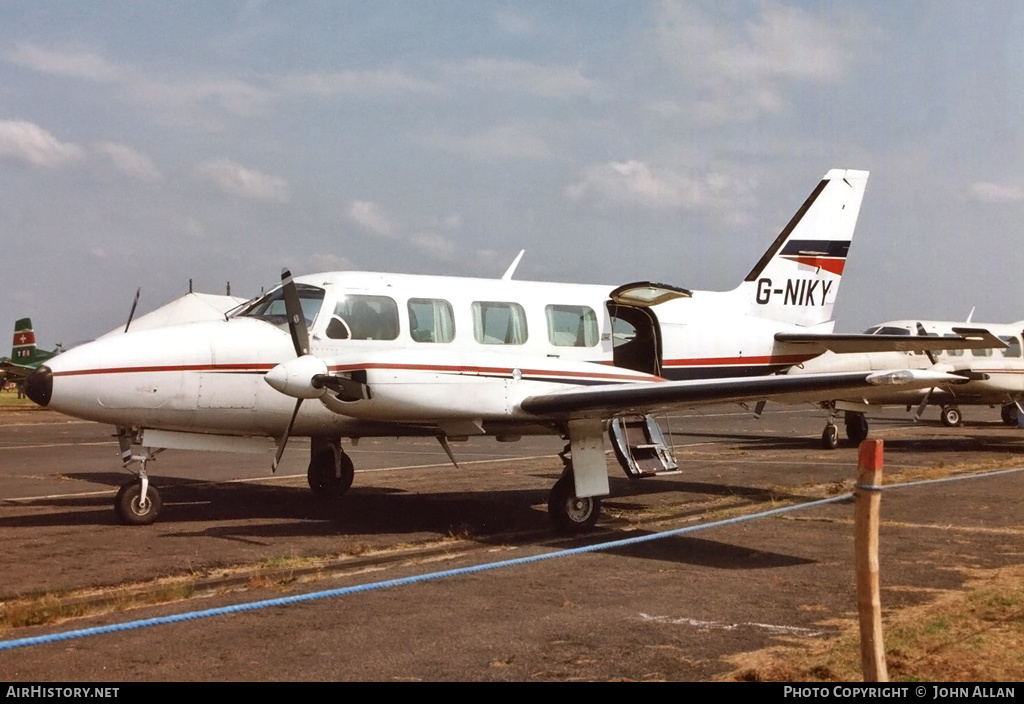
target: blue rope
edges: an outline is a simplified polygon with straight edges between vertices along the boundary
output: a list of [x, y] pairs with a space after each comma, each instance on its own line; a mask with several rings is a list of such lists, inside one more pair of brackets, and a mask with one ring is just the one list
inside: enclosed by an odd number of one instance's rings
[[[229, 606], [70, 631], [40, 636], [0, 641], [0, 651], [29, 646], [193, 620], [329, 598], [470, 574], [496, 569], [522, 565], [548, 560], [619, 548], [723, 526], [730, 525], [842, 501], [852, 498], [853, 494], [847, 493], [842, 495], [713, 522], [549, 553], [402, 578], [304, 594], [245, 603]], [[972, 478], [980, 478], [1023, 471], [1023, 468], [1001, 470], [979, 474], [890, 485], [884, 488], [889, 489]]]

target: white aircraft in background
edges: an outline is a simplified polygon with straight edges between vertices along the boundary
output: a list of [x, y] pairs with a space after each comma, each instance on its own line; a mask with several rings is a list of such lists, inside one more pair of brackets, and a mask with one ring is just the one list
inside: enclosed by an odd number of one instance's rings
[[[548, 501], [555, 524], [568, 531], [592, 526], [609, 487], [603, 437], [610, 420], [629, 476], [649, 476], [652, 450], [662, 470], [675, 466], [649, 413], [700, 404], [762, 399], [817, 400], [834, 398], [839, 391], [896, 383], [930, 387], [963, 379], [946, 373], [903, 369], [786, 376], [772, 373], [831, 351], [891, 349], [906, 337], [830, 335], [832, 309], [869, 174], [835, 169], [827, 174], [740, 286], [729, 292], [696, 292], [648, 282], [613, 286], [518, 281], [511, 278], [519, 258], [499, 280], [338, 271], [293, 278], [285, 270], [280, 286], [218, 319], [128, 332], [76, 347], [39, 368], [26, 382], [26, 392], [36, 403], [76, 417], [117, 426], [124, 464], [139, 477], [121, 487], [114, 509], [126, 524], [153, 522], [162, 503], [147, 474], [147, 462], [165, 448], [250, 451], [276, 448], [275, 469], [291, 435], [310, 436], [309, 486], [319, 494], [341, 495], [351, 486], [354, 469], [340, 439], [373, 436], [436, 436], [453, 460], [448, 441], [484, 434], [505, 442], [532, 433], [557, 434], [570, 441], [562, 455], [565, 468]], [[922, 337], [923, 348], [939, 349], [968, 343]]]
[[[844, 355], [825, 354], [786, 372], [793, 375], [860, 370], [874, 370], [898, 367], [946, 372], [963, 378], [964, 382], [954, 385], [939, 384], [929, 388], [907, 389], [872, 389], [837, 398], [828, 404], [831, 414], [822, 436], [823, 448], [835, 448], [838, 442], [838, 431], [833, 422], [834, 414], [843, 410], [847, 437], [856, 445], [868, 436], [868, 422], [864, 414], [882, 405], [901, 405], [916, 409], [914, 419], [919, 419], [928, 405], [940, 405], [940, 419], [946, 427], [962, 425], [961, 405], [999, 405], [1004, 423], [1016, 426], [1024, 417], [1021, 404], [1024, 399], [1024, 355], [1021, 350], [1024, 321], [1007, 324], [974, 323], [968, 322], [898, 320], [873, 326], [866, 331], [867, 335], [902, 336], [908, 343], [907, 350]], [[913, 347], [922, 336], [936, 339], [967, 338], [980, 343], [977, 347], [930, 351], [914, 351]]]

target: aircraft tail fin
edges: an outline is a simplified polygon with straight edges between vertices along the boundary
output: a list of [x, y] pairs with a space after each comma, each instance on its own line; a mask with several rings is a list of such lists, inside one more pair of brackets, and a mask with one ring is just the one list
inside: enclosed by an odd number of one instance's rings
[[11, 359], [12, 363], [24, 366], [30, 364], [35, 358], [37, 348], [30, 318], [23, 318], [16, 321], [14, 331], [12, 346]]
[[49, 351], [37, 349], [36, 340], [30, 318], [23, 318], [16, 321], [14, 329], [11, 357], [11, 364], [23, 367], [33, 367], [54, 356], [60, 350]]
[[868, 177], [867, 171], [833, 169], [828, 172], [736, 290], [749, 301], [751, 313], [756, 316], [808, 327], [830, 322], [846, 259], [858, 217]]

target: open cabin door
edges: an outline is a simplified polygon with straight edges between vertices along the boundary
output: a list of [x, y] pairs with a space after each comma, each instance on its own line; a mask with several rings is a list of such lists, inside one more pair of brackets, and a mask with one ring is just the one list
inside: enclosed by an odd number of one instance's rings
[[660, 326], [656, 314], [650, 307], [678, 298], [687, 298], [692, 295], [690, 291], [666, 285], [647, 282], [637, 282], [618, 287], [610, 293], [607, 305], [612, 327], [613, 362], [615, 366], [660, 376], [662, 367], [662, 343]]
[[[691, 293], [687, 290], [661, 284], [639, 282], [619, 287], [611, 292], [607, 306], [612, 325], [613, 361], [615, 366], [660, 376], [662, 369], [662, 337], [657, 315], [651, 307], [670, 300], [690, 297]], [[609, 434], [616, 457], [627, 476], [632, 480], [677, 471], [670, 441], [666, 440], [656, 420], [650, 416], [629, 416], [613, 419], [609, 427]]]

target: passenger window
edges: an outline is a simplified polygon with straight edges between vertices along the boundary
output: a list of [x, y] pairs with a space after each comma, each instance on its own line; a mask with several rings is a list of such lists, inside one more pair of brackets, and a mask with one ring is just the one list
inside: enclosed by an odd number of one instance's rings
[[453, 341], [455, 330], [452, 307], [447, 301], [436, 299], [410, 299], [408, 303], [408, 310], [410, 322], [410, 335], [414, 341], [428, 343], [448, 343]]
[[593, 347], [598, 343], [599, 335], [597, 317], [594, 311], [586, 306], [558, 305], [549, 305], [545, 308], [549, 341], [552, 345], [567, 347]]
[[384, 340], [396, 340], [399, 333], [398, 308], [394, 300], [387, 296], [347, 295], [338, 302], [326, 331], [327, 337], [331, 339]]
[[971, 350], [971, 355], [978, 357], [989, 357], [993, 355], [993, 348], [976, 348]]
[[1010, 336], [999, 337], [1001, 341], [1005, 342], [1008, 346], [1002, 350], [1003, 356], [1009, 358], [1020, 358], [1022, 355], [1022, 350], [1020, 341], [1017, 337]]
[[473, 302], [472, 307], [474, 323], [474, 336], [477, 342], [483, 344], [500, 344], [521, 345], [527, 341], [528, 334], [525, 313], [522, 307], [517, 303], [494, 302]]

